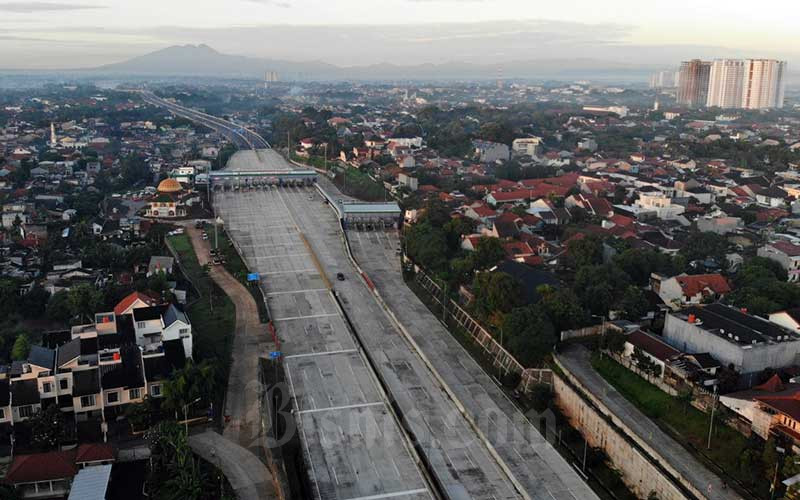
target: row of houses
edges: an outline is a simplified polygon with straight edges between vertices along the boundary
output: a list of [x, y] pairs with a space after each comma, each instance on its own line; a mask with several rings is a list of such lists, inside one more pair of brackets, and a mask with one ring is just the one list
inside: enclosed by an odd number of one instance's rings
[[113, 311], [97, 313], [92, 323], [77, 325], [66, 331], [49, 333], [46, 338], [50, 346], [33, 346], [26, 361], [16, 361], [0, 371], [0, 423], [9, 435], [14, 426], [26, 421], [45, 406], [55, 404], [63, 412], [73, 416], [76, 423], [85, 422], [105, 423], [122, 414], [127, 404], [143, 402], [145, 397], [163, 397], [162, 386], [174, 369], [182, 366], [192, 354], [192, 326], [186, 314], [174, 304], [165, 304], [144, 294], [134, 292], [119, 303]]

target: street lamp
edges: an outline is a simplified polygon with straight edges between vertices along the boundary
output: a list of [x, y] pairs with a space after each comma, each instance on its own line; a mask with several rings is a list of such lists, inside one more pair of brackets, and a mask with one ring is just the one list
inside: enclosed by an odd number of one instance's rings
[[202, 399], [199, 397], [188, 403], [183, 406], [184, 416], [185, 432], [188, 439], [188, 408], [192, 405], [200, 401]]

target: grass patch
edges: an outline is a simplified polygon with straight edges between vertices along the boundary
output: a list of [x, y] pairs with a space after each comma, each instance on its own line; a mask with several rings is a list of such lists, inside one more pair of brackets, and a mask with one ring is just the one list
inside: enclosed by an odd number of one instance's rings
[[[214, 398], [215, 406], [221, 409], [230, 370], [235, 322], [235, 306], [229, 297], [216, 284], [200, 265], [188, 235], [184, 234], [168, 237], [167, 242], [180, 258], [180, 267], [186, 277], [195, 287], [195, 293], [186, 310], [192, 323], [194, 357], [195, 363], [210, 359], [217, 364], [217, 393]], [[221, 416], [221, 411], [217, 411], [217, 416]]]
[[[676, 398], [668, 394], [610, 358], [594, 354], [592, 358], [592, 366], [608, 382], [663, 430], [716, 472], [722, 472], [728, 482], [733, 484], [740, 475], [739, 463], [740, 457], [749, 446], [748, 439], [742, 434], [715, 418], [711, 450], [706, 449], [708, 437], [710, 416], [691, 406], [687, 406]], [[753, 485], [758, 492], [768, 487], [768, 479], [762, 478], [761, 483]]]
[[[226, 231], [220, 229], [218, 235], [218, 249], [220, 249], [225, 262], [224, 267], [229, 273], [247, 288], [256, 303], [259, 314], [260, 321], [263, 323], [269, 323], [269, 313], [264, 301], [264, 297], [257, 282], [253, 283], [247, 281], [247, 275], [251, 272], [234, 247]], [[212, 233], [213, 227], [209, 231], [211, 248], [213, 248], [216, 242]]]

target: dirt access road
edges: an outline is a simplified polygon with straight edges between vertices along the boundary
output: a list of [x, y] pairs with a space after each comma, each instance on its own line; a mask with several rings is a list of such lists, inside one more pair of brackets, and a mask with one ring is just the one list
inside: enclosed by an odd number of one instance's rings
[[[232, 300], [236, 311], [236, 323], [232, 353], [232, 362], [225, 401], [224, 415], [229, 417], [223, 432], [224, 440], [214, 440], [215, 446], [219, 447], [221, 443], [226, 446], [225, 452], [217, 447], [216, 454], [230, 458], [235, 457], [243, 467], [236, 468], [234, 473], [245, 473], [247, 477], [238, 479], [239, 484], [252, 484], [245, 489], [236, 491], [241, 498], [276, 498], [271, 472], [260, 458], [264, 452], [261, 446], [261, 433], [259, 399], [258, 358], [266, 355], [274, 346], [265, 333], [266, 326], [261, 323], [256, 303], [249, 291], [222, 266], [210, 265], [209, 275]], [[202, 231], [186, 224], [185, 228], [192, 244], [200, 266], [210, 263], [210, 242], [202, 239]]]

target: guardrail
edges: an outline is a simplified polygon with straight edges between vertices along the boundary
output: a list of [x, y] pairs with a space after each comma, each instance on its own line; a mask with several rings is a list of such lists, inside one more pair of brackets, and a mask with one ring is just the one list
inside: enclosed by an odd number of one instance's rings
[[483, 349], [487, 356], [492, 359], [492, 365], [503, 371], [503, 375], [513, 372], [521, 375], [519, 389], [527, 394], [535, 384], [543, 383], [552, 385], [552, 370], [544, 368], [527, 368], [520, 362], [494, 338], [494, 336], [453, 299], [447, 299], [444, 295], [442, 288], [419, 267], [406, 257], [407, 260], [413, 264], [415, 271], [415, 281], [429, 293], [432, 299], [444, 309], [447, 319], [451, 319], [468, 333], [476, 344]]

